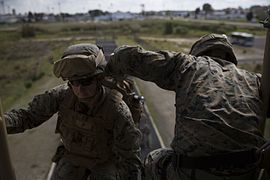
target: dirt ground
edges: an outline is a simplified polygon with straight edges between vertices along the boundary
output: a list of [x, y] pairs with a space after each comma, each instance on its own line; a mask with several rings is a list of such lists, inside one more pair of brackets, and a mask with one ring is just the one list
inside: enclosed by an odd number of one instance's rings
[[[54, 133], [56, 125], [56, 116], [53, 116], [52, 118], [38, 127], [30, 130], [28, 130], [23, 133], [11, 135], [8, 135], [9, 151], [10, 149], [11, 156], [17, 179], [18, 180], [46, 180], [48, 172], [51, 166], [51, 159], [56, 150], [56, 148], [59, 142], [59, 136]], [[52, 78], [45, 82], [41, 82], [42, 85], [37, 87], [33, 90], [32, 94], [26, 95], [20, 99], [18, 99], [16, 105], [15, 103], [14, 108], [25, 107], [27, 103], [32, 99], [34, 95], [40, 93], [49, 88], [51, 88], [60, 83], [56, 78]]]
[[59, 142], [58, 136], [54, 133], [56, 118], [52, 118], [52, 119], [48, 121], [39, 127], [31, 130], [26, 131], [25, 133], [13, 135], [9, 135], [8, 139], [9, 141], [9, 145], [14, 168], [16, 173], [17, 180], [45, 180], [51, 165], [51, 158], [53, 155]]

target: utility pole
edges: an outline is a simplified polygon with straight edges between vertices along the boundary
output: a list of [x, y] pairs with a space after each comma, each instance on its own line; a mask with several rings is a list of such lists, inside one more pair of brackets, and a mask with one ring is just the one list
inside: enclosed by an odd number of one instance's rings
[[2, 10], [2, 14], [5, 14], [5, 6], [4, 1], [1, 1]]
[[145, 4], [141, 4], [140, 7], [141, 5], [141, 14], [144, 15], [145, 13]]
[[50, 8], [51, 7], [47, 6], [47, 13], [50, 14]]
[[58, 4], [59, 14], [61, 14], [61, 3], [59, 1]]
[[110, 11], [113, 12], [113, 3], [110, 3]]

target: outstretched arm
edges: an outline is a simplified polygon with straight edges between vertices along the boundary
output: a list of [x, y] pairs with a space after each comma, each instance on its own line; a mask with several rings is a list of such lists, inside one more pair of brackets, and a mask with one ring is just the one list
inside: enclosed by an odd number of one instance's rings
[[15, 133], [19, 133], [25, 131], [26, 129], [30, 129], [38, 126], [50, 118], [53, 114], [57, 112], [62, 98], [66, 91], [67, 87], [66, 85], [61, 85], [51, 90], [47, 91], [43, 94], [38, 95], [33, 98], [33, 99], [28, 105], [27, 109], [14, 109], [4, 114], [5, 120], [6, 122], [7, 132], [11, 134]]
[[179, 61], [175, 57], [176, 53], [173, 53], [165, 51], [154, 52], [152, 51], [147, 51], [142, 48], [138, 46], [137, 47], [127, 46], [123, 46], [115, 50], [114, 54], [112, 54], [106, 68], [106, 72], [110, 74], [117, 75], [126, 74], [140, 78], [147, 81], [151, 81], [155, 83], [162, 88], [169, 90], [175, 90], [175, 79], [176, 69], [178, 65]]

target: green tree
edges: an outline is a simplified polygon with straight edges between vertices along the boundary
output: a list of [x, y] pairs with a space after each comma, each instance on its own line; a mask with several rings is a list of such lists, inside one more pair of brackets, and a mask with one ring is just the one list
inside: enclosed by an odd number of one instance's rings
[[225, 13], [227, 14], [231, 14], [231, 8], [228, 8], [224, 9]]
[[92, 18], [96, 17], [97, 16], [105, 15], [106, 13], [101, 10], [97, 9], [93, 10], [89, 10], [88, 13], [91, 17]]
[[34, 22], [35, 18], [34, 19], [34, 14], [30, 11], [29, 11], [27, 16], [28, 22]]
[[270, 9], [270, 6], [252, 6], [250, 9], [250, 11], [254, 12], [253, 13], [253, 17], [257, 17], [255, 18], [261, 21], [264, 20], [268, 17], [267, 10]]
[[253, 12], [251, 11], [247, 13], [246, 16], [247, 21], [251, 21], [253, 18]]
[[173, 32], [173, 26], [172, 22], [169, 22], [165, 23], [164, 35], [165, 34], [172, 34]]
[[206, 3], [202, 5], [204, 6], [202, 8], [205, 13], [205, 18], [207, 18], [207, 15], [213, 12], [213, 9], [211, 5], [212, 4]]
[[35, 27], [31, 26], [28, 24], [23, 24], [22, 27], [21, 32], [21, 36], [24, 38], [28, 38], [35, 37], [36, 33]]
[[199, 12], [200, 14], [200, 8], [199, 7], [195, 9], [195, 19], [199, 18], [198, 17]]
[[35, 13], [34, 12], [33, 17], [36, 23], [37, 22], [42, 21], [44, 16], [44, 13]]

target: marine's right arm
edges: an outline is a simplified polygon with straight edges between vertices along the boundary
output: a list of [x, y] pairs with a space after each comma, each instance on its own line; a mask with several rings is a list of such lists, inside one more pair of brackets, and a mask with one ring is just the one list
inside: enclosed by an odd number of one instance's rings
[[26, 109], [14, 109], [4, 114], [5, 121], [6, 123], [7, 131], [9, 134], [18, 133], [25, 131], [26, 129], [30, 129], [38, 126], [47, 120], [54, 114], [58, 111], [59, 107], [60, 104], [63, 99], [68, 87], [67, 85], [60, 85], [42, 94], [35, 96]]
[[140, 78], [147, 81], [151, 81], [155, 83], [160, 87], [169, 90], [175, 90], [175, 77], [177, 70], [178, 66], [182, 64], [183, 61], [180, 57], [179, 53], [164, 51], [155, 52], [151, 51], [147, 51], [142, 48], [138, 46], [122, 46], [115, 50], [114, 54], [111, 56], [106, 68], [106, 72], [109, 74], [116, 75], [126, 74]]

